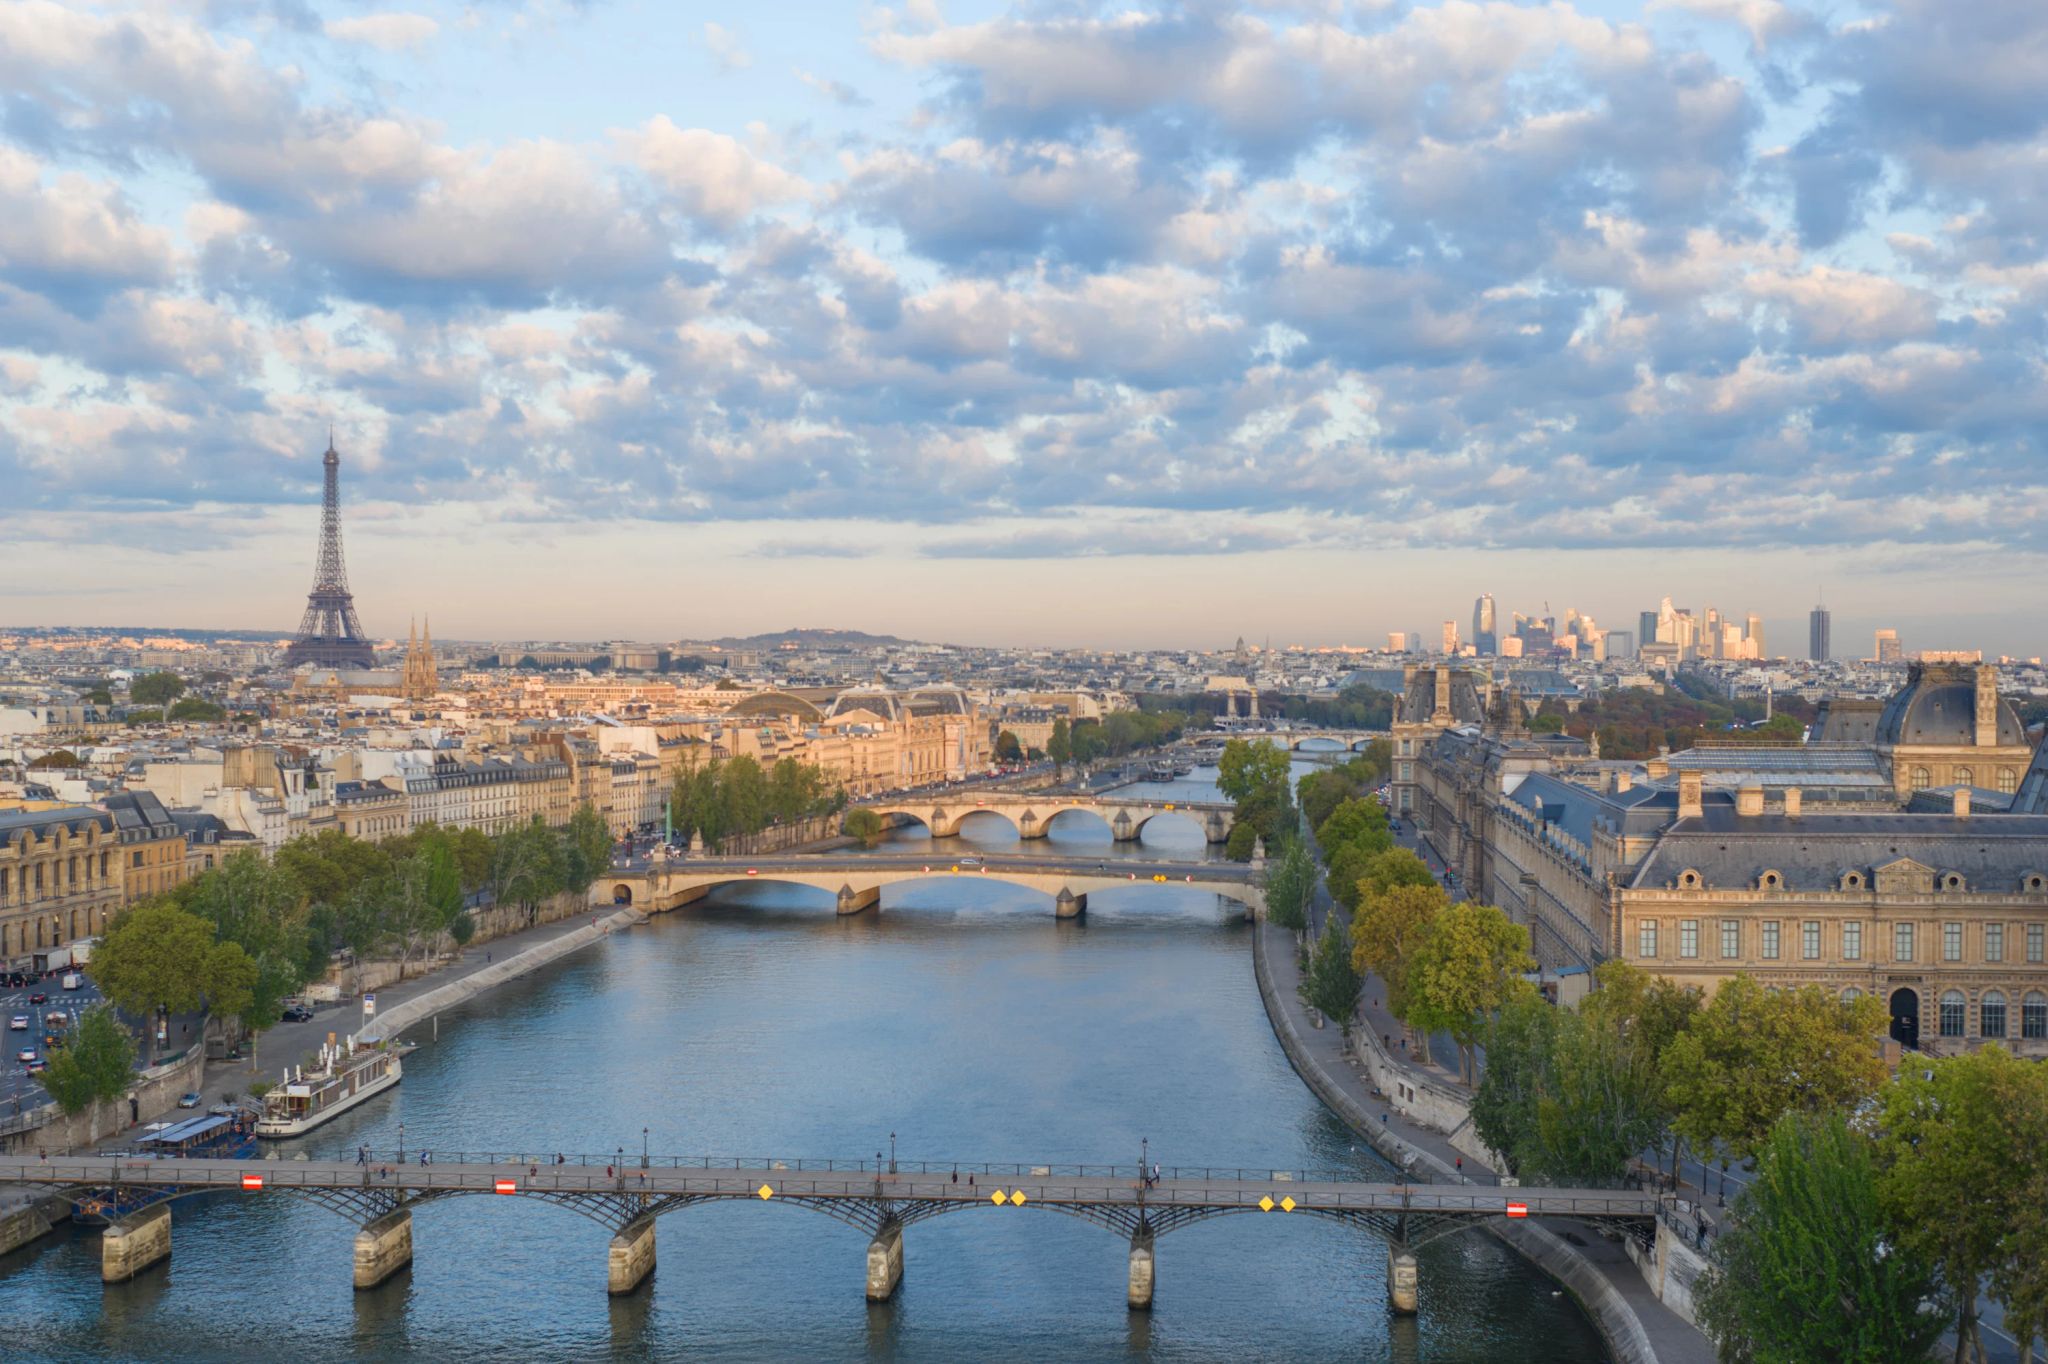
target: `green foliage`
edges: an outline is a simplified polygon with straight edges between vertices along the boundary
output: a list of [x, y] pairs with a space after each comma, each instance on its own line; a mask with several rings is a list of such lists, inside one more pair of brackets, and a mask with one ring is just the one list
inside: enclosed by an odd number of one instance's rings
[[[573, 893], [582, 894], [609, 869], [613, 842], [609, 828], [594, 806], [586, 802], [576, 808], [562, 836], [564, 848], [564, 880], [566, 888]], [[451, 851], [449, 865], [452, 872], [455, 866]]]
[[106, 686], [102, 685], [93, 688], [85, 693], [84, 700], [89, 704], [104, 707], [113, 705], [112, 693]]
[[96, 1101], [116, 1099], [126, 1092], [131, 1082], [134, 1053], [133, 1043], [107, 1004], [96, 1005], [86, 1010], [68, 1044], [51, 1055], [41, 1083], [66, 1114], [76, 1114]]
[[28, 765], [31, 770], [47, 770], [70, 769], [82, 766], [83, 762], [77, 754], [67, 749], [60, 748], [41, 755], [30, 761]]
[[216, 942], [212, 924], [164, 899], [144, 900], [113, 919], [105, 930], [92, 962], [93, 975], [106, 998], [132, 1015], [145, 1015], [161, 1007], [177, 1012], [195, 1011], [201, 1005], [207, 956]]
[[[1364, 894], [1351, 918], [1350, 929], [1354, 964], [1359, 971], [1377, 974], [1386, 986], [1388, 1006], [1395, 1017], [1408, 1021], [1411, 1012], [1410, 965], [1417, 948], [1428, 936], [1435, 919], [1449, 907], [1448, 895], [1431, 879], [1427, 884], [1396, 884]], [[1370, 880], [1362, 880], [1360, 885], [1370, 887]]]
[[1023, 760], [1023, 752], [1020, 742], [1012, 731], [1004, 730], [998, 734], [994, 745], [993, 756], [998, 762], [1013, 763]]
[[864, 849], [871, 849], [880, 842], [886, 830], [885, 822], [874, 810], [864, 807], [856, 807], [847, 812], [843, 825], [845, 835], [857, 839]]
[[1375, 856], [1394, 847], [1388, 814], [1375, 797], [1347, 799], [1336, 807], [1317, 827], [1317, 841], [1327, 851], [1342, 847], [1355, 847], [1368, 854]]
[[130, 687], [130, 699], [132, 704], [154, 706], [165, 706], [182, 695], [186, 689], [186, 684], [176, 673], [160, 671], [135, 679]]
[[465, 910], [456, 915], [449, 928], [450, 937], [458, 947], [466, 946], [474, 936], [475, 924], [470, 914]]
[[1991, 1294], [2008, 1307], [2008, 1327], [2042, 1329], [2048, 1275], [2039, 1253], [2044, 1243], [2041, 1194], [2048, 1189], [2048, 1152], [2043, 1151], [2043, 1134], [2048, 1132], [2048, 1070], [1993, 1046], [1955, 1057], [1914, 1060], [1883, 1092], [1877, 1196], [1898, 1229], [1900, 1244], [1930, 1261], [1948, 1289], [1959, 1360], [1966, 1345], [1978, 1343], [1976, 1288], [1988, 1278]]
[[1472, 1049], [1489, 1020], [1519, 984], [1521, 975], [1534, 969], [1527, 927], [1513, 923], [1499, 908], [1465, 901], [1438, 912], [1408, 955], [1404, 979], [1408, 1010], [1404, 1020], [1426, 1032], [1447, 1031], [1460, 1048], [1462, 1072], [1469, 1076]]
[[1768, 994], [1749, 976], [1739, 973], [1726, 982], [1664, 1051], [1663, 1068], [1675, 1131], [1698, 1146], [1717, 1140], [1745, 1158], [1757, 1150], [1779, 1118], [1788, 1112], [1816, 1113], [1851, 1109], [1874, 1092], [1886, 1073], [1875, 1039], [1885, 1020], [1883, 1003], [1869, 995], [1848, 1002], [1815, 985]]
[[250, 1007], [242, 1018], [259, 1029], [276, 1022], [284, 999], [298, 991], [307, 979], [308, 912], [305, 892], [290, 869], [267, 861], [252, 850], [234, 853], [212, 872], [180, 887], [178, 895], [187, 909], [212, 923], [218, 939], [238, 944], [257, 968]]
[[1291, 931], [1298, 932], [1307, 927], [1307, 910], [1316, 889], [1317, 870], [1305, 844], [1300, 840], [1293, 840], [1267, 873], [1266, 896], [1269, 917], [1275, 923]]
[[1351, 953], [1338, 924], [1333, 916], [1327, 923], [1301, 983], [1300, 994], [1304, 1001], [1347, 1029], [1356, 1007], [1362, 980], [1351, 963]]
[[1694, 1289], [1700, 1325], [1716, 1343], [1720, 1359], [1751, 1364], [1799, 1364], [1822, 1360], [1866, 1364], [1918, 1364], [1926, 1360], [1945, 1323], [1932, 1261], [1897, 1241], [1877, 1198], [1872, 1143], [1837, 1114], [1787, 1113], [1776, 1122], [1757, 1151], [1756, 1179], [1737, 1199], [1735, 1219], [1714, 1245], [1713, 1264]]
[[173, 721], [218, 722], [226, 717], [224, 707], [200, 697], [188, 697], [178, 701], [168, 709], [167, 718]]
[[1533, 734], [1556, 734], [1564, 732], [1566, 716], [1560, 713], [1544, 712], [1537, 715], [1528, 722], [1528, 729]]
[[[352, 838], [335, 828], [293, 839], [279, 848], [272, 861], [289, 872], [312, 902], [333, 904], [344, 898], [352, 886], [389, 873], [397, 843], [378, 844]], [[415, 838], [430, 837], [422, 830]]]
[[784, 758], [765, 774], [757, 760], [745, 755], [717, 763], [697, 760], [693, 754], [677, 772], [671, 788], [670, 822], [678, 837], [700, 836], [708, 847], [718, 851], [728, 839], [760, 832], [774, 819], [786, 822], [830, 813], [844, 806], [845, 791], [818, 766]]
[[1058, 769], [1062, 769], [1074, 759], [1071, 728], [1066, 717], [1058, 717], [1053, 722], [1045, 753]]
[[1237, 862], [1249, 862], [1254, 855], [1260, 834], [1256, 825], [1251, 820], [1241, 819], [1232, 828], [1224, 846], [1224, 857]]
[[1286, 750], [1270, 743], [1234, 738], [1226, 742], [1221, 756], [1217, 786], [1228, 799], [1241, 803], [1267, 792], [1277, 785], [1285, 793], [1289, 778], [1290, 758]]
[[1261, 696], [1261, 713], [1278, 716], [1297, 722], [1338, 729], [1367, 729], [1384, 730], [1390, 727], [1396, 696], [1363, 683], [1341, 689], [1334, 698], [1287, 695], [1272, 697]]
[[1533, 989], [1514, 990], [1488, 1025], [1485, 1037], [1487, 1065], [1472, 1102], [1471, 1119], [1481, 1139], [1504, 1160], [1508, 1171], [1520, 1178], [1530, 1178], [1543, 1155], [1540, 1108], [1545, 1096], [1552, 1092], [1551, 1075], [1560, 1012]]

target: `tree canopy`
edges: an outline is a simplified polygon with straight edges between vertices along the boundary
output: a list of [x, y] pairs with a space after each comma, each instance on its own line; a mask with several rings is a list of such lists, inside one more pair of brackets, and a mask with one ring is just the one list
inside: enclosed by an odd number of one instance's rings
[[87, 1008], [67, 1044], [53, 1051], [41, 1079], [44, 1087], [67, 1115], [80, 1112], [92, 1103], [122, 1097], [132, 1082], [134, 1051], [132, 1040], [106, 1003]]

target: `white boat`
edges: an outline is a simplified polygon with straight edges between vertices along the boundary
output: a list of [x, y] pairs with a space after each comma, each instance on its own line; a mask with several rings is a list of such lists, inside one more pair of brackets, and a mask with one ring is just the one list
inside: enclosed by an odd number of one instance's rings
[[319, 1064], [311, 1071], [299, 1067], [287, 1073], [283, 1082], [263, 1096], [263, 1113], [254, 1127], [258, 1136], [275, 1139], [299, 1136], [401, 1082], [402, 1063], [397, 1049], [355, 1047], [352, 1037], [346, 1044], [322, 1046]]

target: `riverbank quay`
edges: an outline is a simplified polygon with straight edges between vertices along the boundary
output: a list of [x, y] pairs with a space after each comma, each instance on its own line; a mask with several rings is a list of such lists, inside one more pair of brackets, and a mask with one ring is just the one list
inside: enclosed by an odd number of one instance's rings
[[[1375, 976], [1364, 977], [1354, 1051], [1341, 1028], [1318, 1026], [1300, 997], [1301, 972], [1293, 935], [1262, 917], [1254, 929], [1254, 963], [1261, 995], [1279, 1040], [1295, 1069], [1323, 1101], [1381, 1153], [1421, 1182], [1498, 1183], [1500, 1178], [1470, 1122], [1470, 1094], [1449, 1071], [1394, 1054], [1391, 1043], [1400, 1025], [1373, 1012], [1386, 991]], [[1587, 1312], [1618, 1364], [1713, 1364], [1716, 1355], [1707, 1337], [1663, 1300], [1672, 1231], [1660, 1216], [1654, 1257], [1646, 1264], [1595, 1230], [1567, 1223], [1505, 1222], [1488, 1228], [1565, 1287]], [[1343, 928], [1347, 919], [1319, 879], [1308, 916], [1312, 934], [1319, 935], [1332, 915]], [[1325, 867], [1312, 834], [1304, 834], [1319, 871]]]

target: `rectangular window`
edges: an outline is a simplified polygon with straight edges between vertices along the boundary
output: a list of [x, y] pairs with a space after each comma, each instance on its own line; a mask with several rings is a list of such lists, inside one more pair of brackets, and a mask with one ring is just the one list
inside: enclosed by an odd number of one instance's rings
[[1801, 927], [1802, 960], [1817, 960], [1821, 955], [1821, 926], [1819, 921], [1805, 921]]
[[1680, 924], [1681, 937], [1679, 954], [1681, 958], [1693, 959], [1699, 956], [1699, 922], [1695, 920], [1683, 920]]
[[2004, 923], [1989, 923], [1984, 926], [1985, 960], [1989, 963], [1998, 963], [2003, 961], [2004, 949]]
[[131, 853], [131, 867], [140, 868], [143, 864], [143, 853], [139, 850]]
[[1841, 930], [1842, 958], [1846, 961], [1860, 960], [1862, 941], [1862, 926], [1860, 922], [1843, 923]]
[[2026, 943], [2026, 959], [2029, 964], [2041, 964], [2044, 960], [2044, 937], [2048, 937], [2048, 933], [2044, 933], [2044, 925], [2032, 924], [2027, 926]]
[[1914, 925], [1910, 923], [1900, 923], [1895, 925], [1894, 934], [1894, 960], [1900, 962], [1912, 962], [1914, 953]]
[[1740, 954], [1740, 921], [1731, 919], [1725, 919], [1720, 922], [1720, 954], [1725, 959], [1737, 958]]
[[1643, 958], [1656, 958], [1658, 950], [1658, 924], [1654, 921], [1644, 921], [1639, 924], [1638, 937], [1638, 955]]
[[1778, 921], [1764, 921], [1761, 926], [1762, 934], [1762, 943], [1761, 956], [1767, 960], [1777, 960], [1780, 954], [1780, 925]]
[[1963, 933], [1961, 923], [1944, 923], [1943, 932], [1943, 961], [1958, 962], [1962, 960], [1962, 947]]

